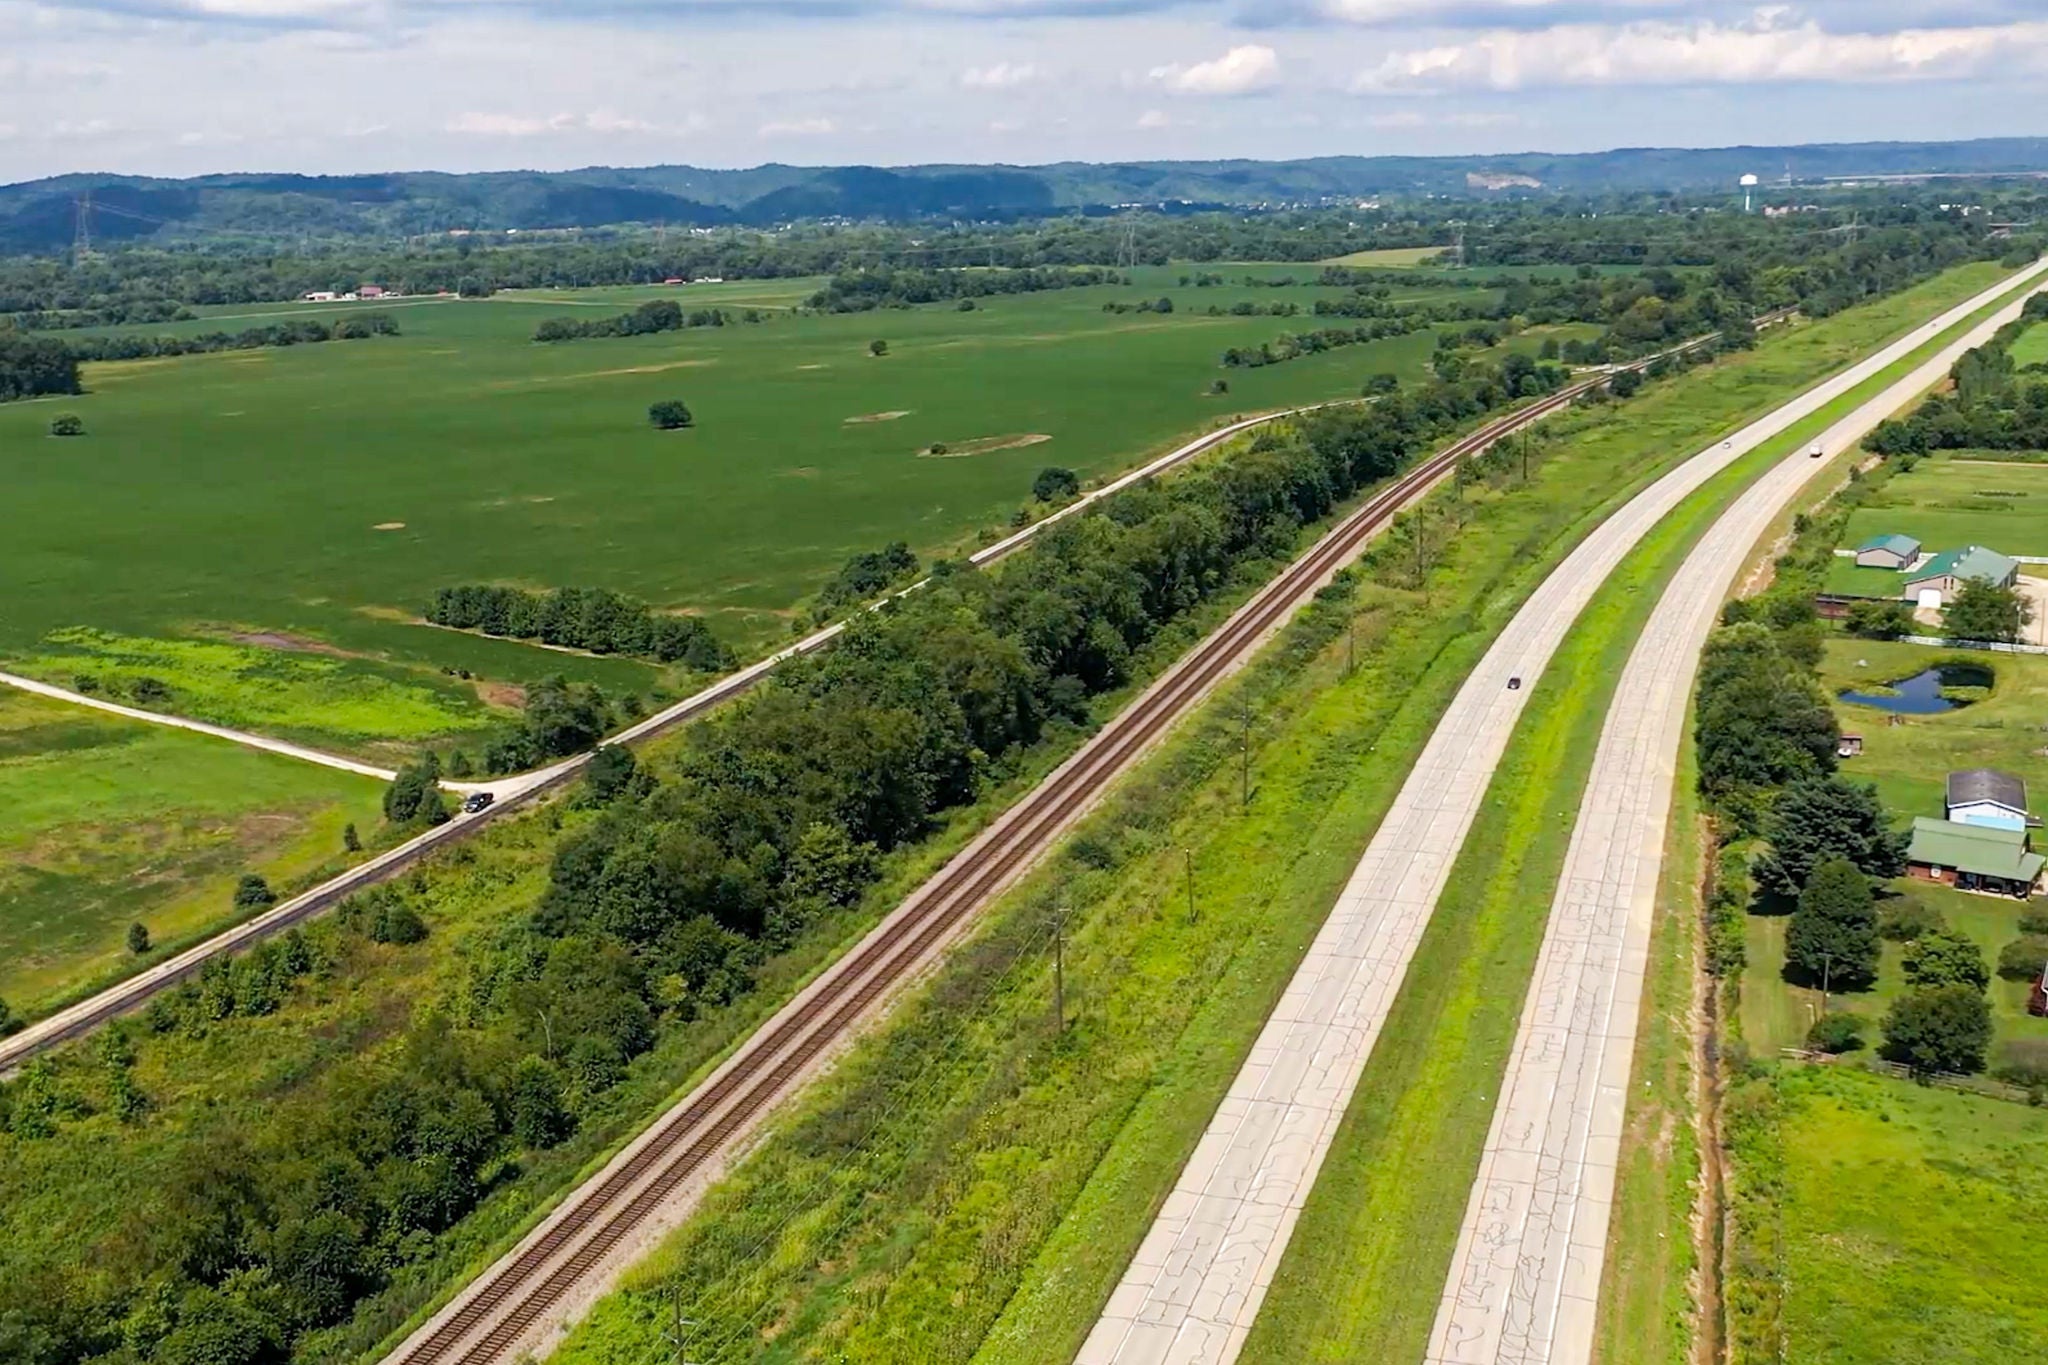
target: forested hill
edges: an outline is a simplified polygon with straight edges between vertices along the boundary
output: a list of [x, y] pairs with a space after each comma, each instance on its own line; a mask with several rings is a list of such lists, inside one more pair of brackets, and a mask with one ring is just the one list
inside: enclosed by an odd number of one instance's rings
[[0, 252], [60, 250], [73, 242], [78, 200], [90, 192], [94, 241], [187, 241], [208, 237], [357, 239], [474, 229], [583, 228], [632, 223], [709, 227], [837, 218], [900, 221], [950, 217], [1025, 218], [1138, 203], [1222, 207], [1316, 204], [1374, 195], [1496, 195], [1547, 189], [1583, 193], [1732, 187], [1742, 174], [1810, 181], [1832, 177], [1934, 173], [1983, 174], [2048, 171], [2048, 138], [2007, 138], [1949, 143], [1883, 143], [1705, 149], [1627, 149], [1581, 154], [1520, 153], [1480, 157], [1330, 157], [1291, 161], [1064, 163], [1036, 167], [964, 166], [708, 169], [679, 166], [558, 172], [398, 173], [340, 176], [233, 174], [178, 180], [87, 173], [0, 187]]

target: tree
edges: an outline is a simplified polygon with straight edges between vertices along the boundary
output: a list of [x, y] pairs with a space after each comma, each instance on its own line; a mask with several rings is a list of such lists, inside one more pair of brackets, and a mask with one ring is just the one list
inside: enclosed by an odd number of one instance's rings
[[1822, 862], [1835, 858], [1846, 859], [1867, 876], [1883, 879], [1899, 875], [1904, 869], [1904, 856], [1908, 835], [1889, 829], [1885, 811], [1873, 786], [1857, 786], [1835, 777], [1813, 777], [1791, 783], [1779, 794], [1765, 830], [1772, 846], [1770, 854], [1759, 862], [1759, 879], [1770, 889], [1789, 896], [1803, 888]]
[[1080, 481], [1074, 471], [1061, 467], [1047, 467], [1038, 474], [1034, 481], [1032, 489], [1034, 497], [1039, 502], [1052, 502], [1075, 496], [1080, 490]]
[[513, 1079], [511, 1101], [513, 1134], [528, 1149], [540, 1150], [552, 1147], [573, 1129], [574, 1121], [563, 1101], [562, 1085], [554, 1067], [540, 1057], [529, 1054], [518, 1063]]
[[1982, 992], [1988, 985], [1991, 976], [1982, 949], [1971, 939], [1956, 931], [1939, 928], [1922, 935], [1907, 946], [1902, 961], [1907, 981], [1917, 987], [1930, 988], [1960, 983]]
[[886, 356], [889, 351], [889, 343], [882, 339], [877, 339], [870, 342], [868, 349], [870, 356], [878, 358]]
[[10, 1006], [4, 1000], [0, 1000], [0, 1038], [19, 1030], [20, 1023], [14, 1015]]
[[288, 1306], [289, 1318], [309, 1328], [340, 1321], [367, 1286], [369, 1275], [365, 1260], [361, 1229], [343, 1213], [327, 1208], [302, 1220], [286, 1219], [270, 1234], [268, 1264]]
[[49, 432], [52, 437], [75, 437], [85, 434], [85, 428], [82, 419], [75, 414], [59, 414], [50, 421]]
[[[1839, 730], [1832, 708], [1809, 671], [1787, 654], [1780, 636], [1760, 621], [1744, 620], [1714, 634], [1702, 661], [1696, 731], [1702, 789], [1721, 799], [1833, 771]], [[1783, 889], [1790, 895], [1804, 881], [1802, 877]]]
[[350, 853], [358, 853], [362, 851], [363, 845], [355, 823], [350, 822], [345, 825], [343, 832], [343, 841], [345, 850]]
[[1982, 1071], [1992, 1032], [1991, 1008], [1983, 992], [1966, 985], [1954, 984], [1914, 990], [1895, 1001], [1884, 1022], [1887, 1057], [1925, 1075], [1945, 1072], [1969, 1074]]
[[1162, 296], [1154, 304], [1154, 311], [1161, 314], [1172, 314], [1174, 310], [1174, 304], [1170, 297]]
[[1630, 369], [1624, 369], [1613, 374], [1608, 385], [1609, 390], [1616, 398], [1625, 399], [1633, 397], [1641, 388], [1644, 381], [1642, 375], [1637, 371]]
[[1896, 639], [1911, 632], [1914, 624], [1912, 608], [1904, 601], [1864, 599], [1851, 604], [1847, 618], [1848, 629], [1852, 634], [1873, 639]]
[[1860, 988], [1874, 982], [1881, 955], [1876, 912], [1868, 881], [1847, 858], [1832, 858], [1819, 865], [1801, 892], [1786, 934], [1787, 973], [1832, 988]]
[[651, 405], [648, 411], [650, 423], [660, 430], [677, 430], [694, 426], [694, 416], [682, 400], [671, 399], [659, 401]]
[[1944, 630], [1951, 639], [2010, 643], [2015, 642], [2034, 616], [2033, 604], [2014, 588], [2002, 587], [1983, 579], [1966, 578], [1961, 583], [1955, 596], [1944, 611]]
[[1809, 1049], [1830, 1054], [1839, 1054], [1857, 1050], [1864, 1046], [1865, 1021], [1858, 1015], [1846, 1012], [1829, 1012], [1816, 1020], [1810, 1028], [1806, 1040]]
[[1368, 378], [1362, 390], [1364, 396], [1370, 397], [1390, 395], [1400, 390], [1400, 380], [1397, 374], [1389, 372], [1378, 372]]
[[386, 819], [394, 824], [403, 825], [422, 820], [429, 825], [444, 824], [448, 816], [439, 788], [440, 771], [438, 758], [430, 753], [420, 761], [402, 768], [384, 793], [383, 808]]
[[264, 877], [255, 873], [247, 873], [241, 877], [234, 895], [233, 903], [238, 912], [262, 909], [276, 903], [277, 898]]
[[633, 791], [638, 785], [638, 766], [634, 754], [623, 745], [607, 744], [597, 748], [585, 770], [585, 781], [593, 797], [601, 803], [609, 803], [621, 795]]
[[126, 934], [126, 947], [131, 954], [140, 955], [148, 952], [151, 946], [150, 933], [144, 924], [137, 922], [130, 925]]

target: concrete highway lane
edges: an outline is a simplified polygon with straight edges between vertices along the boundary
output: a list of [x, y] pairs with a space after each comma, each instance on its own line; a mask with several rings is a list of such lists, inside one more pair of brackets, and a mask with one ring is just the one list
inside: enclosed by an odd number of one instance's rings
[[1237, 1358], [1296, 1222], [1532, 686], [1586, 603], [1640, 538], [1712, 476], [2048, 267], [2043, 261], [1945, 314], [1683, 463], [1627, 503], [1586, 538], [1531, 596], [1473, 672], [1436, 729], [1078, 1356], [1079, 1365], [1219, 1365]]
[[[1717, 521], [1683, 563], [1630, 656], [1606, 718], [1429, 1348], [1429, 1365], [1584, 1365], [1592, 1356], [1600, 1285], [1645, 972], [1678, 761], [1694, 673], [1725, 596], [1774, 521], [1831, 462], [1812, 460], [1802, 448], [1764, 475]], [[2015, 301], [1831, 427], [1819, 443], [1829, 456], [1852, 450], [1871, 429], [1944, 378], [1959, 356], [2020, 314]]]

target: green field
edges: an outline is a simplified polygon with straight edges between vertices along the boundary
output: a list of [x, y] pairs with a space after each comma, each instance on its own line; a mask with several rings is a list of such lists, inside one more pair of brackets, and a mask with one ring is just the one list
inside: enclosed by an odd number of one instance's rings
[[2009, 353], [2015, 365], [2022, 368], [2037, 365], [2048, 365], [2048, 324], [2036, 324], [2025, 331], [2012, 346]]
[[2048, 1308], [2039, 1291], [2048, 1270], [2048, 1249], [2035, 1233], [2048, 1188], [2048, 1113], [2021, 1105], [1883, 1079], [1846, 1068], [1792, 1067], [1742, 1086], [1735, 1149], [1738, 1179], [1753, 1193], [1752, 1225], [1759, 1234], [1738, 1255], [1735, 1288], [1763, 1328], [1738, 1362], [1789, 1361], [1803, 1365], [2007, 1365], [2048, 1352]]
[[341, 858], [343, 825], [353, 820], [368, 839], [378, 822], [378, 785], [366, 779], [183, 732], [126, 720], [0, 689], [0, 996], [19, 1012], [36, 1013], [84, 984], [134, 965], [123, 940], [130, 923], [145, 922], [160, 947], [196, 938], [232, 919], [231, 894], [240, 873], [257, 869], [281, 888]]
[[[1421, 375], [1434, 345], [1429, 332], [1226, 374], [1220, 353], [1332, 320], [1207, 315], [1238, 302], [1311, 304], [1328, 289], [1245, 286], [1244, 275], [1312, 281], [1316, 267], [1218, 265], [1224, 286], [1180, 289], [1176, 267], [1139, 270], [1135, 284], [990, 298], [968, 313], [943, 305], [851, 315], [791, 315], [817, 281], [787, 280], [690, 287], [506, 293], [490, 300], [419, 299], [373, 304], [239, 306], [150, 331], [196, 333], [286, 317], [388, 311], [403, 336], [87, 367], [88, 396], [0, 407], [0, 445], [10, 450], [10, 552], [0, 559], [0, 657], [68, 682], [69, 664], [47, 660], [53, 633], [84, 628], [136, 640], [203, 637], [322, 649], [435, 676], [450, 668], [517, 683], [560, 672], [624, 692], [654, 685], [653, 669], [426, 628], [415, 617], [436, 586], [477, 581], [610, 587], [666, 607], [704, 611], [727, 638], [746, 648], [788, 637], [787, 611], [851, 555], [902, 538], [928, 556], [971, 546], [977, 531], [1005, 524], [1049, 463], [1100, 478], [1237, 414], [1354, 393], [1374, 371]], [[565, 313], [595, 316], [664, 295], [685, 303], [776, 309], [765, 323], [540, 346], [529, 340], [538, 321]], [[321, 698], [295, 698], [295, 721], [346, 738], [355, 723]], [[681, 396], [699, 423], [682, 434], [650, 429], [648, 403]], [[1172, 315], [1104, 313], [1103, 304], [1179, 295]], [[90, 434], [67, 442], [43, 434], [56, 411], [79, 412]], [[282, 718], [250, 712], [232, 718], [270, 729]], [[976, 453], [931, 458], [933, 443]]]
[[1356, 252], [1323, 262], [1328, 265], [1358, 268], [1397, 268], [1417, 266], [1430, 262], [1445, 254], [1446, 247], [1406, 247], [1373, 249]]
[[[1852, 548], [1882, 534], [1904, 533], [1921, 540], [1927, 553], [1980, 544], [2009, 555], [2048, 556], [2048, 465], [2021, 462], [1994, 463], [1981, 459], [1922, 459], [1910, 472], [1899, 473], [1850, 517], [1842, 548]], [[1899, 583], [1899, 574], [1889, 574], [1889, 581]]]

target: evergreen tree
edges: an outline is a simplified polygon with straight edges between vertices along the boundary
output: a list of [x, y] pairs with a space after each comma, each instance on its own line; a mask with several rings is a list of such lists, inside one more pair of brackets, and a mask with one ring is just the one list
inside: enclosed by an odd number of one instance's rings
[[1899, 875], [1904, 869], [1904, 856], [1909, 835], [1891, 830], [1874, 786], [1857, 786], [1834, 777], [1812, 777], [1789, 784], [1778, 796], [1766, 830], [1772, 850], [1758, 865], [1759, 879], [1770, 889], [1789, 896], [1804, 887], [1822, 861], [1844, 858], [1868, 876], [1884, 879]]
[[1787, 972], [1834, 989], [1858, 989], [1875, 981], [1881, 954], [1877, 914], [1867, 878], [1847, 859], [1833, 858], [1820, 864], [1800, 895], [1786, 935]]

